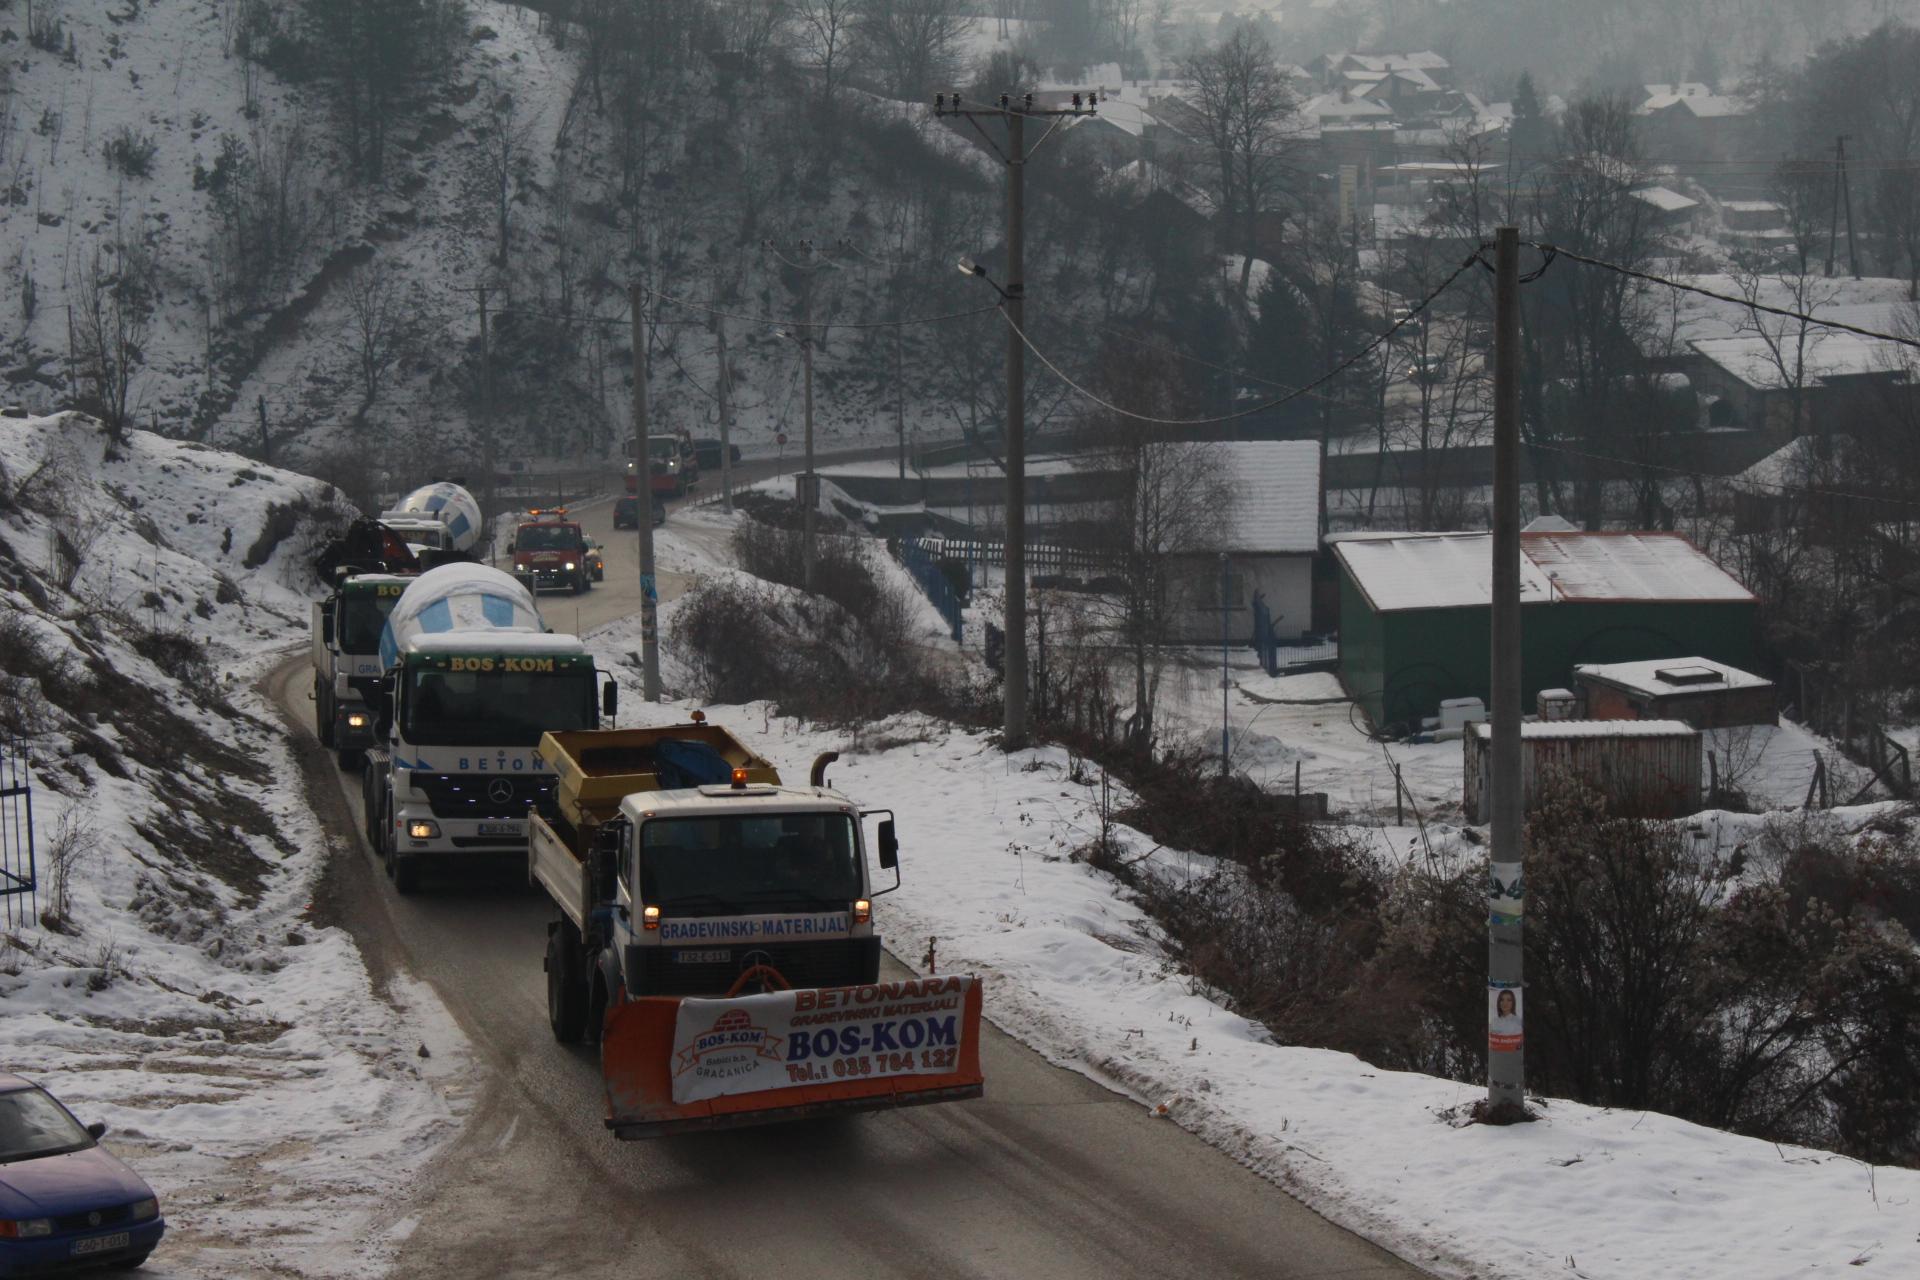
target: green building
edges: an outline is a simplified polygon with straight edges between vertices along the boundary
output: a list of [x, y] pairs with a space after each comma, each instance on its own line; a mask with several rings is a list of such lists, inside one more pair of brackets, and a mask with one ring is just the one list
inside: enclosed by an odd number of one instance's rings
[[[1759, 600], [1682, 534], [1568, 531], [1522, 533], [1522, 693], [1529, 711], [1542, 688], [1572, 688], [1574, 665], [1700, 656], [1751, 671], [1755, 666]], [[1334, 543], [1340, 574], [1340, 675], [1346, 689], [1377, 725], [1410, 724], [1435, 713], [1443, 698], [1490, 697], [1491, 534], [1358, 534]]]

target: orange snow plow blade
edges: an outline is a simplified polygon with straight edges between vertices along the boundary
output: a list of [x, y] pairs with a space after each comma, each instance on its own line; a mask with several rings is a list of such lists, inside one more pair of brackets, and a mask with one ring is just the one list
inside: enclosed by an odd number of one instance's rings
[[850, 987], [790, 990], [730, 998], [642, 997], [611, 1008], [601, 1031], [608, 1128], [622, 1140], [775, 1122], [837, 1112], [883, 1109], [980, 1097], [984, 1089], [979, 1059], [981, 988], [971, 976], [923, 978]]

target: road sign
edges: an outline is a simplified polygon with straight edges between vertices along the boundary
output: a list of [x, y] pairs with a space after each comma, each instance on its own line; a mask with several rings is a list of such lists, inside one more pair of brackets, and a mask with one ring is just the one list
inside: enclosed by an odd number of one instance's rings
[[776, 434], [776, 444], [783, 446], [787, 443], [787, 437], [784, 431]]

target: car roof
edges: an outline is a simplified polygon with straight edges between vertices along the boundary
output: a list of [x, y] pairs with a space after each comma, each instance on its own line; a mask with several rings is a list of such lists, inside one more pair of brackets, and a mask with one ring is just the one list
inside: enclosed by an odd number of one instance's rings
[[34, 1082], [18, 1075], [10, 1073], [0, 1072], [0, 1094], [38, 1087]]

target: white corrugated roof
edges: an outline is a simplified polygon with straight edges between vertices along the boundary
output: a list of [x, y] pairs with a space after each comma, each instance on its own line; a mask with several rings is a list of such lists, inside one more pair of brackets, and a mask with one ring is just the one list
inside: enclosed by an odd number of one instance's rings
[[[1637, 692], [1655, 696], [1683, 693], [1716, 692], [1770, 686], [1772, 682], [1760, 676], [1705, 658], [1687, 658], [1601, 664], [1581, 664], [1574, 667], [1575, 676], [1589, 676]], [[1715, 678], [1679, 683], [1661, 679], [1661, 672], [1683, 672], [1690, 668], [1701, 669], [1701, 674], [1712, 673]]]
[[1635, 197], [1664, 212], [1677, 212], [1687, 209], [1697, 207], [1699, 202], [1662, 186], [1653, 186], [1635, 190], [1631, 194]]
[[[1521, 596], [1523, 603], [1619, 601], [1753, 602], [1750, 593], [1681, 534], [1593, 532], [1531, 532], [1522, 535]], [[1336, 543], [1336, 555], [1376, 611], [1383, 612], [1490, 605], [1491, 534], [1461, 534], [1410, 534]]]
[[[1337, 543], [1336, 554], [1376, 611], [1384, 612], [1491, 605], [1491, 536], [1486, 534], [1407, 535]], [[1550, 585], [1546, 577], [1523, 558], [1521, 582], [1522, 601], [1545, 601]]]
[[1522, 535], [1523, 554], [1553, 580], [1556, 598], [1571, 601], [1702, 601], [1753, 602], [1756, 597], [1683, 535], [1675, 533], [1591, 532], [1563, 533], [1543, 532]]
[[[1612, 720], [1541, 721], [1522, 723], [1522, 739], [1558, 739], [1698, 737], [1700, 732], [1692, 726], [1679, 720], [1655, 720], [1622, 719]], [[1487, 739], [1491, 737], [1491, 724], [1486, 721], [1473, 721], [1470, 726], [1478, 738]]]
[[1223, 453], [1223, 466], [1235, 489], [1235, 501], [1229, 517], [1224, 551], [1254, 553], [1312, 553], [1319, 545], [1319, 445], [1313, 441], [1259, 441], [1222, 443], [1216, 446]]

